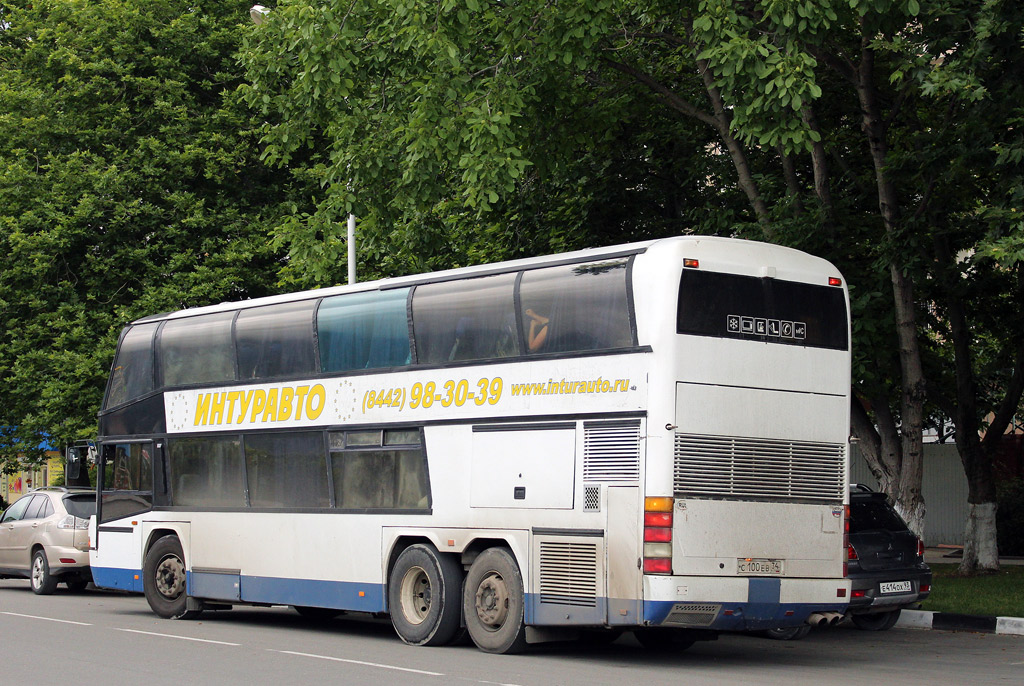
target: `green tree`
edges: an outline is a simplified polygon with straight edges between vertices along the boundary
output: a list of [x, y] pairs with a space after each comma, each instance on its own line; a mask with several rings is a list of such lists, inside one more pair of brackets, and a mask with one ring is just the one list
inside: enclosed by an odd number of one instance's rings
[[[1012, 2], [989, 1], [761, 0], [527, 2], [384, 0], [325, 4], [284, 0], [252, 34], [242, 53], [249, 79], [248, 100], [263, 111], [267, 160], [293, 166], [297, 155], [314, 153], [312, 172], [322, 186], [313, 212], [278, 226], [278, 241], [315, 281], [331, 281], [336, 273], [341, 221], [349, 211], [361, 214], [369, 252], [362, 258], [385, 272], [462, 263], [526, 252], [688, 231], [721, 232], [783, 242], [827, 256], [841, 267], [853, 287], [856, 356], [853, 428], [875, 474], [917, 531], [923, 530], [922, 430], [930, 416], [943, 411], [955, 422], [974, 508], [989, 509], [995, 498], [986, 469], [1003, 420], [1020, 406], [1014, 316], [997, 323], [983, 309], [994, 300], [1020, 311], [1020, 288], [1012, 286], [1021, 252], [1020, 184], [1020, 8]], [[994, 545], [969, 545], [965, 570], [995, 566]], [[994, 541], [994, 524], [968, 528], [970, 541]], [[978, 261], [985, 255], [1002, 256], [999, 269]], [[977, 434], [995, 414], [983, 441]]]
[[0, 4], [0, 322], [0, 463], [12, 469], [19, 454], [35, 460], [44, 437], [55, 446], [94, 435], [98, 410], [118, 333], [129, 320], [151, 313], [265, 294], [275, 290], [282, 256], [267, 244], [269, 228], [301, 207], [309, 181], [263, 166], [250, 112], [236, 92], [241, 72], [233, 58], [245, 27], [237, 2], [147, 2], [139, 0], [34, 0]]

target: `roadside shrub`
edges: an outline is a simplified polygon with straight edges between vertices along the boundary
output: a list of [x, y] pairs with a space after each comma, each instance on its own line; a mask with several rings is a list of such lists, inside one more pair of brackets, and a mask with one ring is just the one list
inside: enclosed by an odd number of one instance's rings
[[998, 546], [1000, 555], [1019, 556], [1024, 556], [1024, 478], [1015, 478], [1007, 481], [1000, 485], [997, 492], [997, 526]]

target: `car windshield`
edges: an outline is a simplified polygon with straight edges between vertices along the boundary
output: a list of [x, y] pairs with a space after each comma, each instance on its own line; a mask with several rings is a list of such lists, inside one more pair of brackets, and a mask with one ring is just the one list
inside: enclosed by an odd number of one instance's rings
[[869, 531], [906, 531], [908, 527], [894, 510], [886, 502], [879, 500], [874, 500], [865, 502], [851, 502], [850, 533], [854, 534]]
[[64, 505], [68, 513], [78, 518], [87, 519], [96, 513], [96, 502], [94, 494], [86, 493], [80, 494], [68, 495], [63, 498]]

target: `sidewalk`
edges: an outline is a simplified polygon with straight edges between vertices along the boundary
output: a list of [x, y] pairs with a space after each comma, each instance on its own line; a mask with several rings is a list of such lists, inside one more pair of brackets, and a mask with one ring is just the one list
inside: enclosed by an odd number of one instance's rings
[[[965, 615], [916, 610], [903, 610], [895, 627], [922, 629], [928, 629], [1017, 635], [1024, 636], [1024, 618]], [[959, 564], [961, 557], [959, 548], [929, 548], [925, 550], [925, 561], [929, 564]], [[1000, 565], [1024, 565], [1024, 558], [1000, 558]]]

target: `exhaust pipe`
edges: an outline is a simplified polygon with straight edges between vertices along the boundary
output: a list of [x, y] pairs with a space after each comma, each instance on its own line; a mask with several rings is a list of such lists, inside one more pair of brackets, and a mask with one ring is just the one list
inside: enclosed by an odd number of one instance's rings
[[807, 618], [806, 623], [809, 625], [818, 627], [833, 626], [839, 622], [842, 618], [842, 615], [836, 612], [825, 612], [823, 613], [813, 613]]

